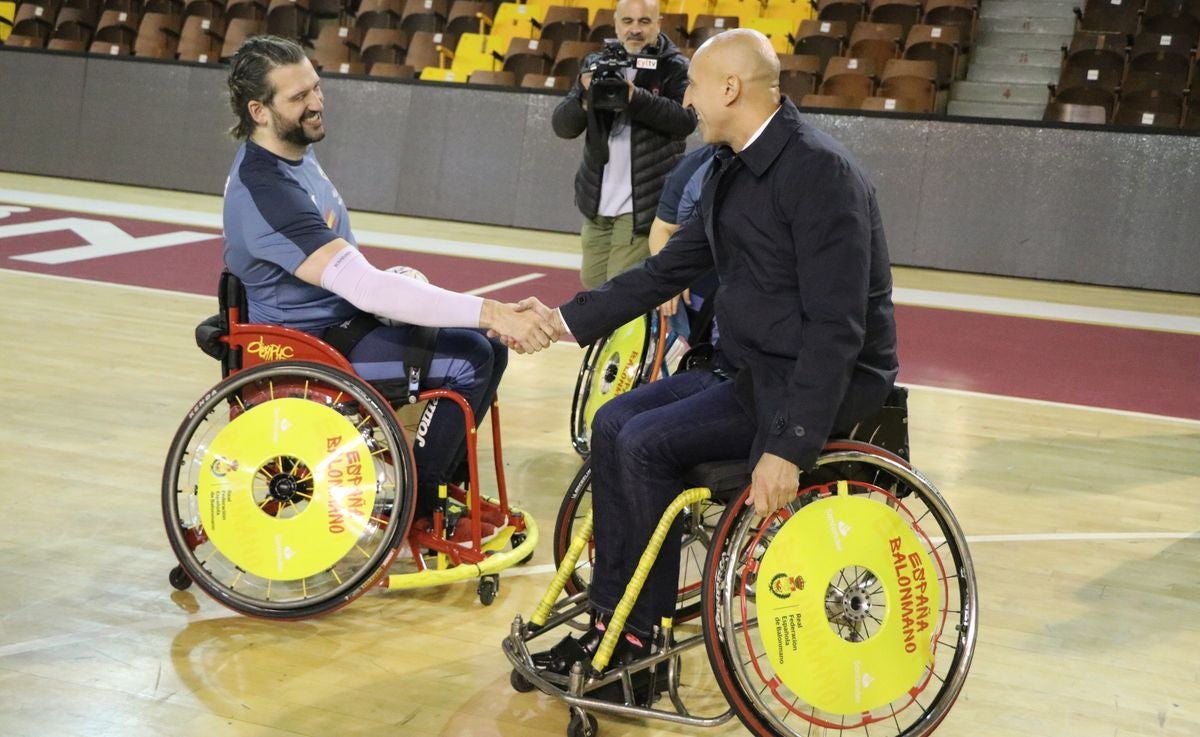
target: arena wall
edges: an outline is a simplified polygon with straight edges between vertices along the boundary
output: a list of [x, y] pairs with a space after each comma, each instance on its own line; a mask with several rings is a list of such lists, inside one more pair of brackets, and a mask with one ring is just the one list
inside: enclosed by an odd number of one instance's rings
[[[875, 177], [894, 263], [901, 265], [1194, 293], [1200, 293], [1200, 136], [914, 116], [809, 114], [807, 119], [841, 139]], [[318, 157], [352, 209], [567, 232], [578, 231], [580, 217], [572, 203], [574, 177], [583, 140], [557, 140], [549, 123], [558, 95], [330, 76], [325, 83], [329, 138], [320, 144]], [[0, 170], [207, 193], [221, 193], [235, 144], [225, 133], [232, 122], [220, 67], [0, 48]]]

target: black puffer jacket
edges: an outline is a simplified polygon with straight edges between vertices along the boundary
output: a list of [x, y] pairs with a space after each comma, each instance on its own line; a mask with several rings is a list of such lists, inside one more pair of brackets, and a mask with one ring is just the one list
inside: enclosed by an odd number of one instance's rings
[[[656, 69], [639, 68], [634, 79], [636, 91], [627, 111], [632, 124], [631, 141], [634, 232], [644, 234], [649, 232], [665, 179], [685, 152], [685, 138], [696, 128], [695, 114], [681, 106], [687, 82], [688, 61], [665, 34], [660, 33], [656, 45]], [[587, 218], [595, 217], [598, 212], [603, 169], [608, 159], [608, 139], [615, 116], [613, 112], [584, 110], [582, 105], [586, 92], [577, 78], [566, 98], [555, 109], [552, 120], [555, 133], [562, 138], [574, 138], [587, 131], [583, 159], [575, 179], [575, 199], [577, 207]], [[598, 54], [591, 54], [583, 60], [581, 67], [586, 71]]]

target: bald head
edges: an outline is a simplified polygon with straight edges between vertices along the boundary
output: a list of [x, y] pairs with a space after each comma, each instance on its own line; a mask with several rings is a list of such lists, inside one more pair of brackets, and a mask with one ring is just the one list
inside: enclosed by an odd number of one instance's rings
[[738, 148], [779, 106], [779, 60], [770, 42], [764, 34], [752, 29], [731, 29], [710, 38], [694, 53], [689, 72], [690, 82], [685, 104], [690, 104], [698, 115], [705, 141], [725, 143]]

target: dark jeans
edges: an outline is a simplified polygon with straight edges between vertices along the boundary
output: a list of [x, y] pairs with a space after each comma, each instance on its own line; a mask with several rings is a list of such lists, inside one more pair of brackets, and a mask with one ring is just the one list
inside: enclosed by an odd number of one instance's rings
[[[609, 401], [597, 413], [592, 426], [592, 496], [596, 558], [590, 595], [595, 609], [610, 615], [621, 597], [664, 510], [684, 488], [683, 477], [685, 470], [702, 462], [748, 458], [757, 426], [734, 397], [734, 383], [705, 370], [694, 370], [649, 383]], [[640, 635], [650, 635], [663, 616], [673, 616], [677, 594], [682, 530], [678, 520], [665, 542], [625, 626]]]
[[[462, 394], [474, 412], [477, 426], [491, 405], [508, 361], [507, 348], [497, 341], [488, 339], [483, 330], [443, 328], [438, 333], [431, 365], [421, 384], [422, 389], [445, 388]], [[456, 403], [434, 399], [426, 406], [416, 433], [412, 439], [418, 482], [416, 513], [417, 517], [430, 515], [437, 503], [437, 486], [442, 483], [448, 483], [465, 451], [466, 427], [462, 412]], [[348, 357], [357, 373], [368, 381], [404, 378], [407, 372], [400, 357], [412, 334], [412, 329], [406, 326], [382, 326], [369, 333], [356, 345]]]

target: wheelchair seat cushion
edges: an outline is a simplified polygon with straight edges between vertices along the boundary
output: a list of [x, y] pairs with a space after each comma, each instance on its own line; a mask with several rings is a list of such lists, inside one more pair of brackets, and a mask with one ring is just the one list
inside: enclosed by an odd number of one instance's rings
[[724, 503], [729, 501], [746, 487], [750, 482], [752, 475], [745, 459], [709, 462], [700, 464], [688, 470], [684, 475], [686, 488], [705, 487], [711, 490], [713, 499]]

